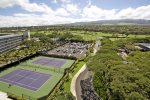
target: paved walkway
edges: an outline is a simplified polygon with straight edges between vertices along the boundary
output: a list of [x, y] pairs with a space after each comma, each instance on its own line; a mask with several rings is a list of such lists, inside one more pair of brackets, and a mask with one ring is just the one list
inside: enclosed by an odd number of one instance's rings
[[101, 45], [101, 41], [99, 40], [97, 40], [95, 45], [94, 48], [94, 49], [99, 50]]
[[81, 95], [82, 94], [81, 90], [80, 81], [84, 79], [85, 79], [86, 76], [88, 71], [87, 67], [85, 67], [85, 69], [78, 77], [76, 81], [75, 89], [76, 91], [76, 100], [82, 100]]
[[96, 53], [100, 48], [101, 44], [100, 40], [97, 40], [95, 43], [95, 45], [93, 49], [94, 51], [93, 50], [93, 55], [97, 54]]
[[[71, 87], [70, 90], [71, 88], [71, 93], [72, 93], [75, 98], [76, 96], [76, 100], [82, 100], [81, 95], [82, 94], [81, 91], [80, 81], [87, 78], [89, 75], [90, 74], [86, 65], [85, 63], [83, 66], [73, 78], [71, 83]], [[94, 49], [93, 55], [97, 54], [96, 53], [99, 49], [101, 45], [101, 43], [98, 39], [98, 41], [96, 41], [96, 43], [93, 49]]]
[[8, 99], [7, 93], [1, 92], [0, 90], [0, 100], [13, 100], [9, 98]]
[[81, 90], [79, 86], [81, 86], [77, 84], [79, 83], [77, 83], [80, 78], [81, 76], [82, 78], [82, 74], [85, 73], [86, 69], [87, 70], [86, 64], [84, 64], [80, 70], [78, 72], [73, 78], [71, 84], [71, 88], [70, 89], [72, 90], [70, 90], [74, 97], [76, 97], [76, 100], [80, 100], [81, 99], [77, 99], [77, 94], [76, 94], [78, 89], [80, 89]]

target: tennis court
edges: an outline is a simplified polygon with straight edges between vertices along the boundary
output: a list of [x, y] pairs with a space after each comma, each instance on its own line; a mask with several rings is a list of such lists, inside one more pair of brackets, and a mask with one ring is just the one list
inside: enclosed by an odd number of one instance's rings
[[62, 69], [63, 70], [72, 66], [72, 65], [75, 61], [74, 60], [59, 58], [48, 57], [42, 56], [38, 56], [40, 57], [37, 57], [33, 59], [27, 63], [26, 64], [36, 67], [35, 65], [36, 65], [41, 68], [48, 68], [57, 70], [61, 70]]
[[17, 69], [5, 75], [0, 77], [0, 81], [3, 82], [8, 83], [9, 85], [10, 88], [13, 84], [14, 85], [24, 88], [29, 89], [35, 91], [39, 89], [51, 76], [50, 74], [45, 74], [33, 71], [22, 69]]
[[70, 68], [75, 61], [73, 60], [59, 58], [47, 57], [43, 56], [39, 56], [22, 63], [21, 63], [18, 65], [5, 70], [0, 73], [0, 90], [9, 94], [14, 94], [12, 95], [18, 96], [27, 100], [30, 98], [30, 100], [45, 100], [49, 94], [55, 87], [56, 85], [60, 80], [63, 76], [66, 68]]
[[36, 60], [31, 63], [36, 64], [48, 66], [52, 66], [58, 68], [59, 68], [65, 64], [66, 62], [66, 60], [52, 59], [42, 58], [40, 58]]

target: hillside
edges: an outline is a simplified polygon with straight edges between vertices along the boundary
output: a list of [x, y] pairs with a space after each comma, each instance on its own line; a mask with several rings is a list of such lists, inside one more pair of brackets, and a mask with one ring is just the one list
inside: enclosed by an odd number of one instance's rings
[[108, 25], [106, 24], [111, 25], [133, 25], [131, 24], [136, 25], [150, 25], [150, 20], [138, 19], [125, 19], [123, 20], [102, 20], [87, 22], [81, 22], [73, 23], [73, 25], [84, 25], [97, 24]]

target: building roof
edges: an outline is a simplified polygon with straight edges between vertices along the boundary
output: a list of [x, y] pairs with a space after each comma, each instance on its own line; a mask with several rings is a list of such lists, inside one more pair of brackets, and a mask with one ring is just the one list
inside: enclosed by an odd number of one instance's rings
[[139, 43], [139, 45], [143, 46], [149, 49], [150, 49], [150, 43]]
[[16, 36], [21, 36], [23, 34], [16, 34], [4, 33], [0, 33], [1, 35], [0, 34], [0, 39], [8, 38]]
[[0, 36], [9, 35], [8, 33], [0, 33]]

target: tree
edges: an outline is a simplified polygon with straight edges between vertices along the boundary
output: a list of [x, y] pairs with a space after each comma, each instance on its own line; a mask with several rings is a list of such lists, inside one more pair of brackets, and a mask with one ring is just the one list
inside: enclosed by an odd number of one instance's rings
[[140, 94], [137, 92], [132, 92], [128, 95], [127, 99], [130, 100], [146, 100], [146, 98], [145, 98]]

